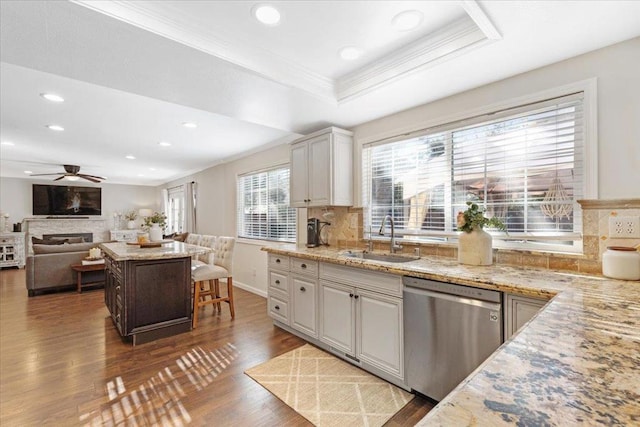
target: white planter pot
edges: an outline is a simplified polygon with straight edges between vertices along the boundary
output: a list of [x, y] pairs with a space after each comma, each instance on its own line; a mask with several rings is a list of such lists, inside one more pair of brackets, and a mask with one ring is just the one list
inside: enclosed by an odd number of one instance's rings
[[158, 224], [153, 224], [149, 230], [149, 238], [151, 242], [162, 241], [163, 237], [162, 230]]
[[136, 228], [136, 224], [134, 220], [129, 220], [127, 223], [127, 228], [130, 229], [134, 229]]
[[458, 261], [463, 264], [472, 265], [492, 265], [493, 261], [492, 246], [492, 239], [491, 235], [481, 229], [474, 228], [474, 230], [470, 233], [463, 232], [459, 237], [458, 248]]

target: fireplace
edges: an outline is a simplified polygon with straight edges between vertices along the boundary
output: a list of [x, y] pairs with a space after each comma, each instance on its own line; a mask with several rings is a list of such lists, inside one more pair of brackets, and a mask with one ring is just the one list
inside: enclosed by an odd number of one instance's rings
[[56, 238], [77, 237], [81, 237], [83, 238], [85, 242], [93, 242], [93, 233], [61, 233], [57, 234], [43, 234], [43, 239]]

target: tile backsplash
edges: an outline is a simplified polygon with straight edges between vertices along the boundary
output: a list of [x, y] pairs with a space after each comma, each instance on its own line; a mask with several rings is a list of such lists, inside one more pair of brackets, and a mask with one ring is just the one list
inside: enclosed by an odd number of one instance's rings
[[[577, 254], [533, 251], [529, 250], [494, 249], [494, 262], [498, 264], [536, 267], [548, 269], [570, 271], [594, 274], [602, 274], [602, 254], [608, 246], [640, 246], [640, 238], [615, 239], [609, 236], [609, 217], [614, 216], [640, 216], [640, 199], [621, 199], [619, 200], [583, 200], [579, 201], [583, 211], [583, 254]], [[335, 207], [308, 209], [308, 218], [314, 217], [332, 224], [323, 228], [322, 239], [332, 247], [340, 249], [352, 248], [365, 249], [368, 243], [363, 237], [363, 208]], [[422, 255], [441, 256], [451, 258], [457, 258], [457, 244], [438, 244], [403, 242], [403, 252], [410, 254], [414, 253], [414, 248], [419, 247]], [[388, 250], [388, 241], [374, 241], [375, 250]]]

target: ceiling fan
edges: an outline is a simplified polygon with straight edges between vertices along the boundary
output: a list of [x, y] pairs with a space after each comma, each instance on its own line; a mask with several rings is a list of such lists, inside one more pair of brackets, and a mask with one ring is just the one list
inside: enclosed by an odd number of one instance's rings
[[65, 173], [59, 172], [61, 173], [36, 174], [29, 175], [31, 176], [38, 176], [57, 175], [61, 175], [57, 178], [53, 180], [56, 181], [61, 180], [65, 178], [72, 181], [77, 180], [81, 178], [90, 181], [94, 183], [99, 183], [107, 178], [103, 177], [79, 173], [80, 169], [80, 166], [74, 165], [63, 165]]

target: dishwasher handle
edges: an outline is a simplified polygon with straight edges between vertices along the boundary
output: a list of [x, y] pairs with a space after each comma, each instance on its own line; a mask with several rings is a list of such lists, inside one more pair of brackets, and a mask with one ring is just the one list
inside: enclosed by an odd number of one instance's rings
[[429, 297], [446, 300], [491, 310], [496, 311], [501, 311], [501, 304], [499, 303], [490, 302], [474, 299], [443, 293], [430, 291], [416, 288], [406, 287], [404, 289], [404, 293], [406, 293]]

